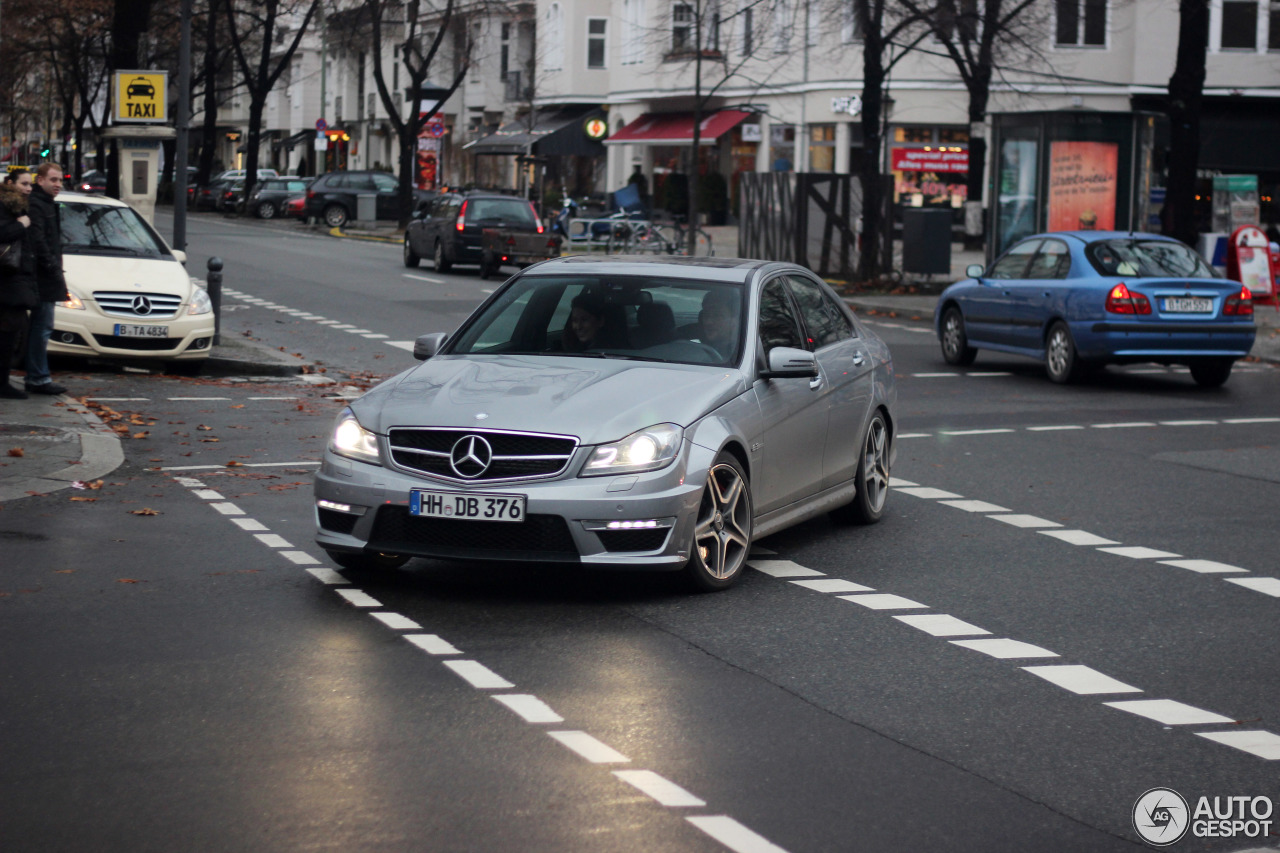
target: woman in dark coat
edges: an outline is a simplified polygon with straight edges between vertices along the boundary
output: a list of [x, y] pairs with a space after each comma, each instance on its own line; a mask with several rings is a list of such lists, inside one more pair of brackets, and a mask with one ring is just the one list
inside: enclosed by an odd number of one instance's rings
[[28, 214], [28, 198], [32, 185], [31, 174], [23, 170], [18, 170], [5, 177], [4, 183], [0, 185], [0, 244], [9, 245], [21, 253], [18, 270], [0, 265], [0, 398], [24, 399], [29, 395], [9, 384], [9, 372], [17, 346], [28, 320], [28, 310], [37, 304], [38, 294], [35, 276], [36, 254], [30, 239], [30, 218]]

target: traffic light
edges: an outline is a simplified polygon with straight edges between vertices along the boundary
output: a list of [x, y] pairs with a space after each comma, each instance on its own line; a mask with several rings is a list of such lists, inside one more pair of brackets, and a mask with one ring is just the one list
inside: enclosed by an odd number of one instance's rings
[[50, 155], [51, 151], [50, 147], [47, 146], [41, 150], [40, 155], [41, 158], [46, 158]]

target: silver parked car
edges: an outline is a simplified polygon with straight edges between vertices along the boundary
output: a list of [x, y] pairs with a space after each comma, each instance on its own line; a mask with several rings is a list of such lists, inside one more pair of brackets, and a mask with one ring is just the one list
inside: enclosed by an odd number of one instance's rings
[[344, 410], [335, 423], [315, 485], [318, 542], [341, 567], [397, 567], [412, 557], [541, 561], [685, 571], [699, 589], [725, 589], [741, 575], [753, 540], [825, 512], [862, 524], [878, 520], [885, 507], [894, 444], [896, 391], [890, 352], [819, 278], [797, 265], [736, 259], [569, 257], [532, 265], [490, 296], [455, 333], [423, 335], [414, 351], [425, 362], [381, 384]]

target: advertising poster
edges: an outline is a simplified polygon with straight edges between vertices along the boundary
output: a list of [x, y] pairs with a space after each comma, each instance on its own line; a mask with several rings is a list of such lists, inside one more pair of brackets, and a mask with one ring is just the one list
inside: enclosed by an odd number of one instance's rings
[[1118, 144], [1106, 142], [1052, 142], [1050, 148], [1048, 199], [1048, 229], [1052, 231], [1087, 230], [1114, 230], [1117, 187]]

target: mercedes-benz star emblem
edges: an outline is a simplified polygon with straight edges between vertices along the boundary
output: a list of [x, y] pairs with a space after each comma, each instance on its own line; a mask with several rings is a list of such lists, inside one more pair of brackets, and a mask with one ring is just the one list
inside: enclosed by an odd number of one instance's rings
[[137, 296], [132, 301], [131, 306], [133, 311], [136, 315], [143, 316], [149, 315], [153, 310], [151, 301], [146, 296]]
[[458, 476], [466, 478], [474, 478], [483, 474], [490, 466], [492, 459], [492, 448], [484, 438], [476, 435], [467, 435], [457, 440], [454, 444], [451, 451], [451, 467]]

